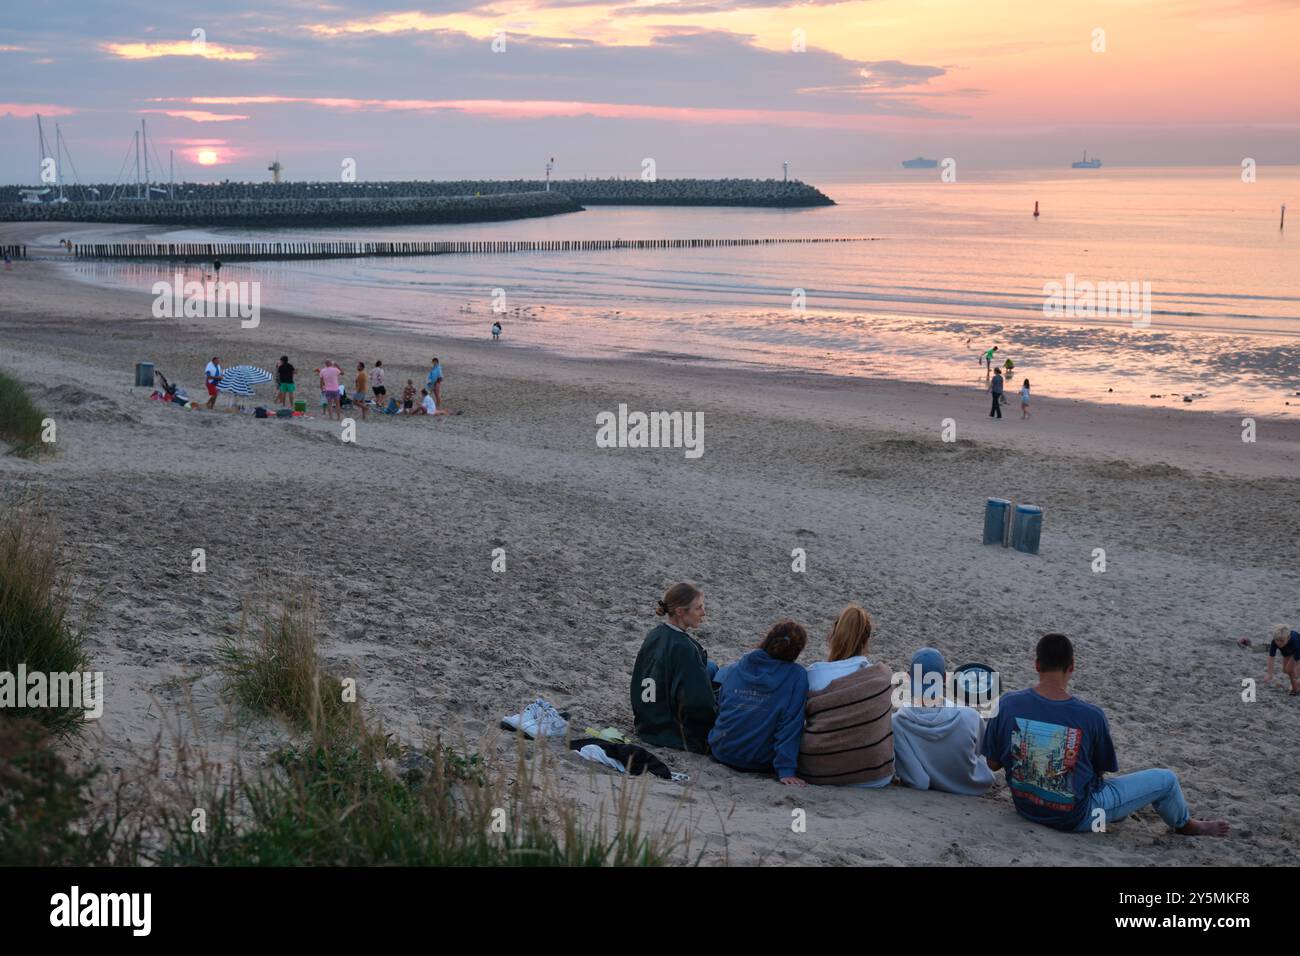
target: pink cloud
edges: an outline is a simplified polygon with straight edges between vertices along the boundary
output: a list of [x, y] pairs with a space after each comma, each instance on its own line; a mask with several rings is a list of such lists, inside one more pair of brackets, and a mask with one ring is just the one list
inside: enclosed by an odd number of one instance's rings
[[201, 123], [212, 122], [224, 122], [250, 119], [248, 115], [234, 114], [223, 114], [202, 110], [147, 109], [138, 111], [142, 113], [161, 114], [176, 118], [182, 118]]
[[70, 115], [79, 111], [75, 108], [49, 104], [38, 104], [6, 103], [0, 102], [0, 115], [9, 115], [20, 118], [30, 118], [35, 116], [39, 113], [43, 116], [57, 116]]

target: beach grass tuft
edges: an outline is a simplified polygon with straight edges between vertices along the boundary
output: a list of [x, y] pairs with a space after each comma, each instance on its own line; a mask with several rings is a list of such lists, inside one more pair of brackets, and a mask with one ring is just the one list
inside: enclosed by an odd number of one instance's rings
[[300, 585], [276, 600], [266, 598], [244, 614], [237, 635], [225, 640], [219, 648], [219, 663], [228, 691], [238, 703], [254, 714], [279, 716], [297, 730], [311, 730], [315, 738], [337, 735], [356, 715], [357, 705], [344, 701], [343, 681], [323, 671], [318, 657], [316, 631], [316, 598], [309, 586]]
[[[60, 568], [54, 524], [34, 499], [7, 500], [0, 515], [0, 673], [7, 673], [16, 682], [20, 664], [29, 675], [79, 674], [88, 668], [82, 634], [68, 625], [67, 619], [72, 577]], [[0, 719], [16, 715], [29, 717], [57, 734], [70, 734], [85, 726], [83, 708], [46, 706], [17, 709], [0, 707]]]
[[[659, 866], [669, 861], [661, 842], [642, 834], [638, 800], [619, 800], [608, 820], [601, 814], [593, 821], [556, 794], [544, 761], [524, 761], [522, 776], [513, 763], [460, 754], [441, 747], [418, 782], [392, 773], [390, 754], [376, 748], [374, 735], [358, 739], [317, 742], [279, 752], [272, 771], [249, 776], [234, 770], [223, 781], [196, 773], [176, 777], [201, 783], [161, 812], [164, 845], [155, 862], [164, 865], [277, 866]], [[209, 807], [206, 830], [195, 832], [188, 807]]]
[[46, 414], [32, 402], [22, 384], [10, 375], [0, 372], [0, 437], [12, 445], [12, 453], [24, 457], [29, 457], [50, 447], [40, 439]]

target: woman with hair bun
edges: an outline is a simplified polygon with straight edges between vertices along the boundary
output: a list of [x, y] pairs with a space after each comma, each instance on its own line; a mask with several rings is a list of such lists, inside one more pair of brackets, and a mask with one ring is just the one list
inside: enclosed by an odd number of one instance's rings
[[803, 627], [791, 620], [782, 620], [772, 627], [760, 645], [735, 663], [719, 669], [715, 679], [720, 686], [718, 718], [708, 738], [713, 759], [736, 770], [774, 774], [783, 784], [801, 786], [807, 784], [795, 773], [804, 723], [804, 709], [808, 686], [807, 671], [795, 662], [806, 645], [807, 635]]
[[718, 667], [709, 661], [703, 647], [686, 632], [701, 625], [705, 615], [702, 592], [694, 584], [683, 582], [670, 587], [656, 606], [655, 614], [665, 620], [647, 634], [633, 668], [630, 693], [636, 735], [648, 744], [701, 753], [708, 753], [707, 738], [716, 718], [718, 706], [711, 680]]

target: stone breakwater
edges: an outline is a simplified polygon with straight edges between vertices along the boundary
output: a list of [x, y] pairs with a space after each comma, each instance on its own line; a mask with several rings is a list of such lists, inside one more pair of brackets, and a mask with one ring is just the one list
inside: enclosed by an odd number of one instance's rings
[[558, 192], [537, 192], [413, 197], [369, 196], [334, 198], [202, 198], [167, 201], [110, 200], [101, 202], [21, 203], [0, 204], [0, 221], [39, 221], [214, 226], [341, 226], [484, 222], [536, 217], [581, 211], [582, 206]]
[[[566, 197], [579, 205], [688, 205], [775, 207], [804, 207], [834, 205], [834, 201], [814, 187], [799, 181], [736, 179], [661, 179], [651, 182], [636, 179], [552, 180], [549, 194], [544, 192], [546, 184], [540, 180], [345, 182], [327, 182], [176, 184], [174, 194], [178, 200], [209, 202], [228, 201], [308, 201], [354, 199], [471, 198], [537, 194]], [[0, 187], [0, 204], [19, 202], [19, 186]], [[66, 187], [64, 192], [75, 201], [89, 195], [76, 186]], [[101, 196], [111, 196], [115, 188], [109, 185], [96, 186]], [[128, 206], [134, 207], [138, 200], [126, 200]]]

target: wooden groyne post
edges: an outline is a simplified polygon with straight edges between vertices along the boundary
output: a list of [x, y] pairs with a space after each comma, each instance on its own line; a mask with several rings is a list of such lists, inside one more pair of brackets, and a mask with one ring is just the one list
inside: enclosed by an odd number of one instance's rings
[[77, 244], [73, 251], [77, 258], [185, 261], [240, 261], [448, 255], [453, 254], [496, 254], [520, 252], [580, 252], [631, 249], [689, 249], [788, 244], [823, 244], [874, 241], [871, 237], [812, 237], [808, 238], [701, 238], [697, 239], [475, 240], [407, 242], [200, 243], [141, 243]]

